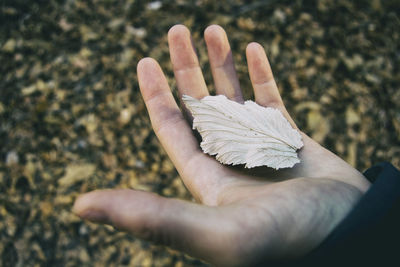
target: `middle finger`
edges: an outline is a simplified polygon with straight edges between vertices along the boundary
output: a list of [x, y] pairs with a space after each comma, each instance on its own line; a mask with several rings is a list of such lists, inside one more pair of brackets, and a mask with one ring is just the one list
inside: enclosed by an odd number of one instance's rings
[[232, 53], [227, 36], [223, 28], [218, 25], [211, 25], [205, 30], [204, 35], [207, 46], [209, 59], [217, 94], [222, 94], [232, 100], [239, 102], [243, 102], [243, 99], [233, 60]]

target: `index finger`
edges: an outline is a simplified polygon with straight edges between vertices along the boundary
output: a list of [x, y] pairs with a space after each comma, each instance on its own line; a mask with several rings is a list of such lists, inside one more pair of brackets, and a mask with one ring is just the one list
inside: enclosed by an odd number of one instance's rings
[[150, 58], [144, 58], [138, 64], [137, 69], [140, 89], [148, 111], [154, 131], [179, 173], [185, 185], [195, 198], [201, 202], [206, 202], [211, 203], [210, 198], [216, 197], [216, 193], [220, 190], [221, 186], [220, 180], [223, 179], [222, 171], [222, 167], [217, 161], [203, 153], [187, 122], [184, 118], [174, 99], [161, 68], [155, 60]]
[[208, 90], [192, 43], [189, 30], [184, 25], [175, 25], [168, 31], [168, 39], [171, 61], [173, 65], [174, 72], [180, 96], [184, 94], [189, 95], [198, 99], [202, 98], [208, 95]]

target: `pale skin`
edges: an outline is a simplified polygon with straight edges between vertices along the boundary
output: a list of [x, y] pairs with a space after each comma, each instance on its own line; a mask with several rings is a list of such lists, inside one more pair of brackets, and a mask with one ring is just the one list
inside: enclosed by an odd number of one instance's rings
[[[133, 190], [99, 190], [82, 195], [76, 201], [73, 210], [78, 216], [95, 222], [110, 224], [137, 237], [174, 248], [218, 266], [249, 266], [279, 260], [295, 259], [308, 253], [320, 244], [356, 204], [369, 187], [369, 183], [361, 173], [301, 132], [304, 146], [299, 152], [300, 162], [294, 168], [276, 171], [265, 167], [251, 170], [223, 165], [202, 152], [190, 126], [174, 99], [166, 79], [159, 65], [154, 59], [144, 58], [138, 63], [137, 70], [140, 88], [156, 135], [178, 171], [185, 185], [197, 203], [177, 199], [165, 198], [152, 193]], [[176, 25], [167, 33], [171, 59], [180, 96], [186, 94], [200, 99], [209, 94], [191, 39], [189, 30], [184, 25]], [[235, 69], [231, 51], [225, 31], [219, 25], [211, 25], [205, 30], [204, 34], [217, 95], [222, 94], [235, 101], [244, 102]], [[247, 62], [256, 102], [264, 107], [273, 107], [281, 110], [293, 127], [297, 128], [282, 101], [264, 50], [260, 44], [250, 42], [246, 49]]]

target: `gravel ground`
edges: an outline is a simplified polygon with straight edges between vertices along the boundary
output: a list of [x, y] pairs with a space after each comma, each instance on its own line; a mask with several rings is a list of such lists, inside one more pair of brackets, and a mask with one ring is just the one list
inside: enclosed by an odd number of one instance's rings
[[283, 1], [144, 1], [57, 0], [47, 1], [1, 0], [0, 5], [0, 242], [0, 266], [200, 266], [205, 264], [180, 253], [144, 242], [108, 227], [84, 222], [71, 213], [72, 202], [81, 193], [100, 188], [133, 188], [156, 192], [165, 196], [191, 199], [173, 166], [154, 135], [137, 85], [136, 64], [141, 57], [151, 56], [158, 60], [166, 73], [171, 86], [175, 88], [167, 44], [167, 31], [174, 24], [183, 23], [191, 29], [210, 90], [214, 90], [202, 34], [207, 25], [217, 23], [225, 28], [230, 39], [244, 94], [249, 99], [252, 95], [244, 55], [245, 46], [251, 41], [257, 41], [266, 48], [279, 86], [288, 109], [301, 129], [361, 171], [378, 162], [389, 161], [400, 168], [400, 98], [399, 1], [349, 1], [345, 0]]

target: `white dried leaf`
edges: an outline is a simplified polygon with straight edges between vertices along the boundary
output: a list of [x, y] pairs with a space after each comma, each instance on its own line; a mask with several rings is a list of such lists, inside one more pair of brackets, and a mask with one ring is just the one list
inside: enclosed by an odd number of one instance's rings
[[194, 118], [193, 123], [193, 129], [197, 129], [202, 137], [201, 147], [205, 153], [212, 155], [216, 155], [216, 159], [222, 163], [235, 165], [244, 163], [246, 168], [251, 168], [265, 165], [274, 169], [289, 168], [300, 162], [297, 156], [296, 150], [300, 149], [303, 145], [300, 133], [292, 127], [288, 121], [279, 110], [273, 108], [261, 106], [252, 101], [247, 101], [243, 104], [228, 100], [224, 95], [212, 96], [207, 96], [200, 100], [184, 95], [182, 98], [186, 106], [191, 112]]

